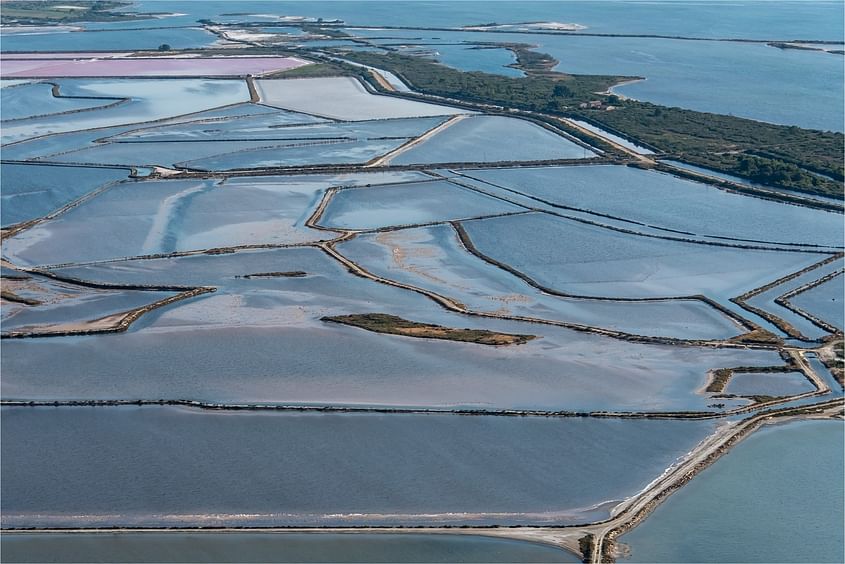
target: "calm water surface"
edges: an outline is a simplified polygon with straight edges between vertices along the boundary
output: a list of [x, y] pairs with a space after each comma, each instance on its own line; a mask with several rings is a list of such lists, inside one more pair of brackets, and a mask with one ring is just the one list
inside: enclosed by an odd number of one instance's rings
[[842, 562], [845, 539], [843, 532], [843, 443], [845, 432], [842, 421], [808, 421], [768, 427], [758, 431], [668, 499], [641, 525], [619, 539], [631, 549], [630, 562]]
[[432, 562], [580, 562], [579, 558], [565, 551], [553, 547], [524, 542], [477, 536], [403, 534], [210, 533], [99, 533], [95, 534], [4, 534], [0, 540], [3, 559], [7, 562], [185, 562]]

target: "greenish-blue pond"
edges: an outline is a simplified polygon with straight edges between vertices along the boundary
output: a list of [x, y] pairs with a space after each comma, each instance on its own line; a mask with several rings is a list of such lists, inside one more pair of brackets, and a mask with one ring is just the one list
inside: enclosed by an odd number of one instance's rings
[[641, 525], [619, 539], [630, 547], [628, 562], [842, 562], [845, 545], [843, 530], [843, 446], [845, 427], [841, 421], [806, 421], [769, 427], [756, 432], [666, 501]]

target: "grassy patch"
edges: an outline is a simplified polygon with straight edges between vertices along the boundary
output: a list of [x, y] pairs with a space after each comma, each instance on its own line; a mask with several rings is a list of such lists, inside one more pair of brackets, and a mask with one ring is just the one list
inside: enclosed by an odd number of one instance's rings
[[722, 393], [724, 390], [732, 375], [732, 369], [726, 368], [713, 370], [711, 380], [706, 389], [706, 392], [713, 393]]
[[783, 340], [774, 334], [762, 328], [758, 328], [751, 331], [727, 340], [730, 342], [748, 344], [760, 344], [783, 345]]
[[[4, 1], [0, 13], [0, 23], [5, 24], [46, 24], [65, 23], [85, 21], [118, 21], [144, 19], [140, 15], [124, 12], [112, 12], [114, 8], [130, 5], [130, 2], [95, 0], [75, 0], [71, 2], [63, 1]], [[62, 6], [77, 6], [83, 9], [70, 9]]]
[[778, 399], [780, 399], [780, 396], [762, 395], [752, 395], [748, 396], [741, 396], [748, 399], [755, 403], [764, 403]]
[[339, 65], [328, 63], [315, 63], [289, 70], [281, 71], [277, 73], [266, 75], [265, 78], [310, 78], [325, 77], [344, 76], [352, 74], [347, 70]]
[[523, 344], [535, 338], [535, 335], [525, 335], [501, 333], [486, 330], [449, 328], [437, 325], [413, 322], [396, 316], [378, 313], [368, 313], [339, 316], [327, 316], [322, 318], [323, 321], [338, 323], [357, 327], [376, 332], [422, 338], [427, 338], [469, 342], [488, 345], [502, 345]]

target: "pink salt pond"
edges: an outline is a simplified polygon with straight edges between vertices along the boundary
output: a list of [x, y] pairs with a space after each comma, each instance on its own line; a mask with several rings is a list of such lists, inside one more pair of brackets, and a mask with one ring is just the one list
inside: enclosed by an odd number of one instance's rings
[[[310, 63], [304, 60], [292, 57], [223, 57], [201, 58], [168, 58], [162, 57], [140, 58], [81, 58], [73, 59], [65, 58], [68, 54], [57, 54], [51, 59], [17, 54], [12, 58], [4, 56], [0, 61], [0, 76], [7, 78], [78, 77], [114, 77], [173, 76], [188, 77], [261, 75], [269, 73], [293, 69]], [[116, 54], [98, 54], [97, 57], [113, 56]]]

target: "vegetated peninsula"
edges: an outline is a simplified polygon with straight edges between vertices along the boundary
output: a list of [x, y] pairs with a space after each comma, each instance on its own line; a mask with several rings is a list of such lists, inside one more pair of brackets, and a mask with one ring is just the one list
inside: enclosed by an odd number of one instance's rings
[[353, 326], [375, 332], [413, 337], [437, 339], [476, 343], [487, 345], [508, 345], [523, 344], [537, 337], [530, 335], [500, 333], [487, 330], [450, 328], [437, 325], [414, 322], [392, 315], [380, 313], [368, 313], [338, 316], [325, 316], [321, 320]]
[[71, 2], [59, 0], [55, 1], [3, 1], [0, 16], [0, 22], [4, 25], [29, 25], [62, 24], [77, 22], [122, 21], [144, 19], [150, 18], [154, 14], [140, 14], [113, 10], [129, 6], [131, 2], [103, 0], [75, 0]]
[[616, 84], [636, 77], [593, 75], [568, 75], [551, 70], [550, 57], [513, 44], [502, 44], [514, 51], [518, 58], [515, 66], [526, 72], [526, 77], [515, 78], [478, 72], [462, 72], [423, 58], [394, 53], [344, 52], [342, 57], [359, 63], [387, 70], [406, 80], [417, 92], [483, 104], [496, 104], [502, 107], [590, 121], [612, 132], [653, 147], [664, 156], [775, 187], [827, 196], [842, 197], [845, 178], [841, 156], [845, 142], [843, 134], [768, 123], [731, 116], [657, 105], [616, 96], [609, 90]]

